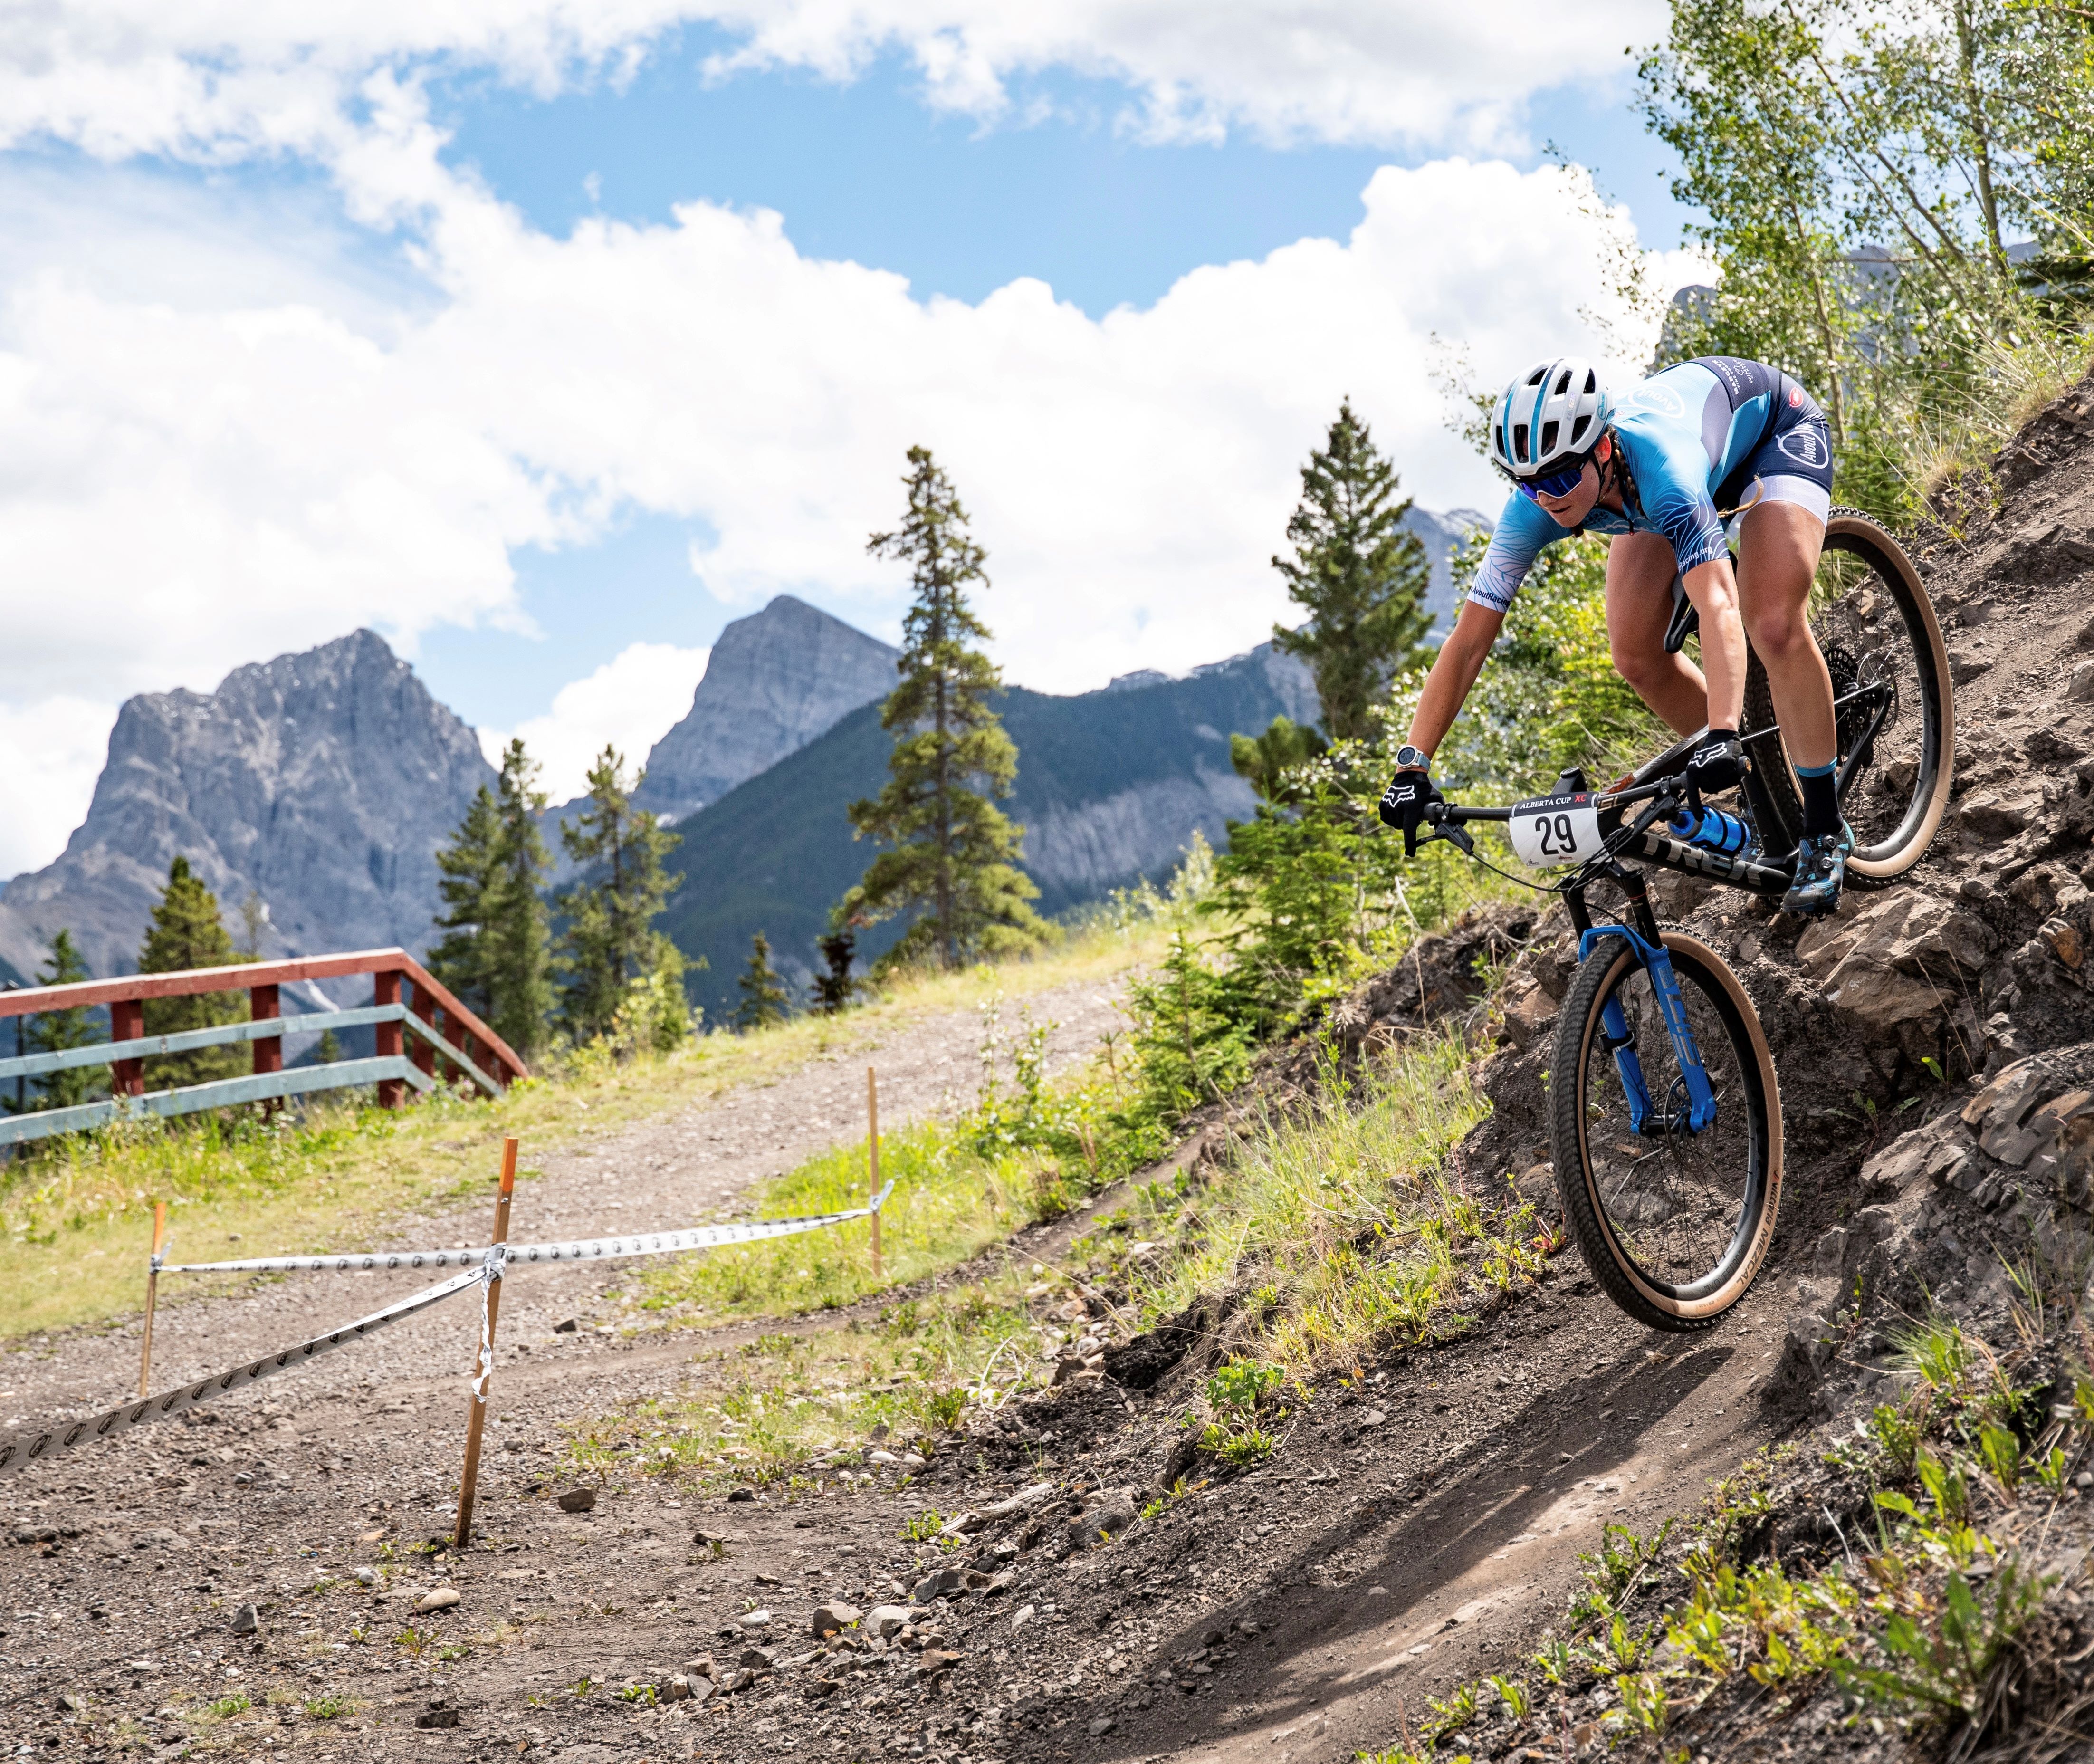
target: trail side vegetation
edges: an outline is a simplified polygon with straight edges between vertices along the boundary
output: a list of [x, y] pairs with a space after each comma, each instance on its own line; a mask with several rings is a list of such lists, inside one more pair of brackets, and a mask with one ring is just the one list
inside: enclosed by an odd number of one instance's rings
[[1002, 678], [980, 647], [990, 634], [971, 606], [970, 590], [988, 586], [984, 550], [972, 538], [958, 493], [927, 448], [910, 448], [906, 515], [900, 528], [871, 537], [868, 552], [906, 563], [911, 570], [913, 601], [904, 619], [899, 683], [882, 705], [881, 726], [895, 737], [888, 783], [878, 797], [854, 802], [848, 810], [854, 835], [885, 845], [835, 910], [836, 929], [908, 916], [910, 926], [878, 965], [883, 971], [929, 962], [954, 970], [978, 958], [1020, 953], [1046, 940], [1049, 929], [1030, 906], [1039, 889], [1020, 868], [1022, 833], [994, 804], [1013, 789], [1019, 754], [990, 702]]

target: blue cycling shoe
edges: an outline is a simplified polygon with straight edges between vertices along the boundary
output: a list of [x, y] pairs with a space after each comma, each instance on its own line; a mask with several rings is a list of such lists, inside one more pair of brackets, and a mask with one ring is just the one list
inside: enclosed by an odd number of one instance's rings
[[1839, 834], [1805, 836], [1798, 845], [1792, 886], [1783, 898], [1782, 910], [1807, 917], [1828, 916], [1836, 910], [1844, 880], [1845, 862], [1855, 847], [1852, 829], [1843, 822]]

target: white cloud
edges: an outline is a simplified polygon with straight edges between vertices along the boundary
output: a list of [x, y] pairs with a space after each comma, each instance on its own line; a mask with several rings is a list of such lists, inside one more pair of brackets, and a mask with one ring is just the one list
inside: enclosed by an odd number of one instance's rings
[[283, 154], [332, 154], [352, 138], [361, 84], [374, 72], [435, 66], [490, 68], [510, 82], [545, 93], [584, 79], [617, 78], [688, 23], [720, 28], [735, 44], [710, 64], [723, 77], [750, 66], [796, 67], [847, 80], [884, 52], [913, 59], [932, 104], [992, 119], [1009, 110], [1012, 81], [1064, 71], [1119, 82], [1130, 89], [1129, 124], [1149, 137], [1210, 138], [1240, 126], [1271, 139], [1481, 144], [1501, 138], [1521, 102], [1537, 89], [1617, 75], [1623, 48], [1662, 30], [1662, 0], [1593, 0], [1573, 9], [1545, 0], [1495, 0], [1457, 8], [1415, 0], [1075, 0], [1014, 6], [1010, 0], [324, 0], [267, 7], [195, 0], [30, 0], [0, 15], [0, 142], [49, 136], [106, 158], [163, 153], [211, 162]]
[[642, 641], [632, 644], [593, 673], [560, 689], [549, 712], [506, 732], [479, 731], [482, 751], [497, 766], [510, 738], [519, 736], [543, 767], [541, 784], [556, 804], [579, 795], [585, 788], [586, 773], [607, 744], [615, 746], [636, 771], [655, 742], [688, 712], [710, 651]]
[[[1092, 318], [1024, 279], [976, 303], [913, 298], [900, 276], [800, 254], [778, 216], [692, 204], [659, 226], [589, 220], [555, 240], [445, 167], [412, 92], [379, 82], [361, 131], [335, 162], [350, 215], [405, 220], [415, 272], [392, 285], [310, 225], [198, 239], [172, 275], [164, 225], [84, 177], [48, 249], [18, 240], [0, 258], [0, 557], [7, 559], [10, 661], [0, 697], [29, 726], [55, 700], [97, 706], [102, 728], [130, 692], [214, 684], [231, 667], [373, 624], [406, 649], [437, 623], [521, 623], [508, 557], [521, 545], [584, 546], [631, 510], [702, 520], [719, 541], [694, 562], [716, 597], [746, 606], [791, 588], [870, 624], [891, 625], [906, 593], [900, 571], [864, 557], [866, 533], [893, 523], [906, 446], [932, 445], [971, 507], [996, 584], [984, 606], [1010, 678], [1051, 690], [1082, 689], [1136, 666], [1180, 669], [1258, 642], [1288, 606], [1271, 567], [1305, 453], [1349, 393], [1423, 502], [1442, 507], [1491, 494], [1482, 467], [1445, 431], [1430, 372], [1436, 335], [1462, 341], [1487, 379], [1554, 349], [1595, 345], [1583, 311], [1610, 306], [1581, 176], [1455, 159], [1375, 174], [1354, 233], [1193, 272], [1153, 307]], [[637, 754], [682, 711], [667, 698], [679, 654], [685, 701], [697, 671], [693, 654], [641, 642], [533, 725], [563, 780], [606, 732]], [[63, 841], [50, 815], [17, 841], [16, 865], [46, 861]], [[1631, 326], [1621, 371], [1649, 345]]]
[[0, 821], [0, 880], [48, 862], [60, 851], [85, 808], [107, 754], [108, 737], [115, 723], [115, 706], [69, 695], [57, 693], [17, 707], [0, 703], [0, 780], [6, 780]]

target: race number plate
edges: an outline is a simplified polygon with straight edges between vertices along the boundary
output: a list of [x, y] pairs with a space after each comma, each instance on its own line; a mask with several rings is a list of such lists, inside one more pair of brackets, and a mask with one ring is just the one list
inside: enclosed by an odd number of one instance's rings
[[1509, 831], [1514, 849], [1524, 862], [1536, 867], [1558, 867], [1579, 862], [1598, 854], [1603, 844], [1592, 793], [1583, 792], [1522, 802], [1514, 806]]

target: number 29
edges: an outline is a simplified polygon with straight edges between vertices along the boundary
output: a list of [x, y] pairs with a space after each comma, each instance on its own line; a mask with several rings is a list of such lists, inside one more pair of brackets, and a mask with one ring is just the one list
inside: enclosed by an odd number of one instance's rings
[[1539, 849], [1544, 856], [1568, 855], [1575, 852], [1576, 844], [1570, 815], [1566, 813], [1553, 816], [1544, 815], [1536, 817], [1536, 828], [1540, 838]]

